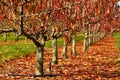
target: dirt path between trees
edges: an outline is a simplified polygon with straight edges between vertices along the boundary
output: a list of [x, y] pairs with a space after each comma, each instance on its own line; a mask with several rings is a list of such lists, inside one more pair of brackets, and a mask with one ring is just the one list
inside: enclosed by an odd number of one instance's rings
[[[12, 60], [2, 65], [0, 65], [0, 80], [120, 80], [120, 65], [119, 65], [114, 62], [118, 59], [117, 56], [120, 55], [120, 50], [116, 49], [116, 43], [114, 38], [110, 36], [107, 36], [107, 37], [101, 40], [93, 45], [89, 47], [89, 49], [85, 52], [82, 51], [82, 46], [83, 46], [82, 42], [77, 42], [77, 55], [70, 55], [71, 45], [68, 46], [68, 51], [67, 56], [68, 54], [68, 59], [66, 60], [61, 57], [62, 50], [62, 46], [60, 46], [58, 50], [59, 56], [58, 64], [52, 66], [51, 71], [49, 69], [50, 62], [52, 58], [52, 52], [50, 48], [45, 49], [45, 51], [44, 56], [45, 54], [44, 61], [44, 73], [49, 74], [59, 74], [59, 75], [52, 77], [48, 76], [44, 77], [38, 77], [34, 78], [27, 74], [34, 74], [35, 72], [35, 54], [29, 55], [31, 56], [26, 56], [19, 59]], [[9, 74], [14, 74], [14, 76], [8, 75]], [[19, 74], [18, 76], [15, 74]]]

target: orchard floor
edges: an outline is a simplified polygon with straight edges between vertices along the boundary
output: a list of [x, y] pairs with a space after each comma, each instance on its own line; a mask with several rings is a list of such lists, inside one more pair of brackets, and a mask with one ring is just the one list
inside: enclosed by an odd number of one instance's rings
[[45, 54], [44, 61], [44, 73], [47, 74], [54, 74], [55, 76], [34, 77], [30, 76], [35, 73], [35, 54], [33, 54], [29, 56], [22, 57], [22, 58], [9, 61], [6, 63], [2, 65], [0, 65], [0, 80], [120, 80], [120, 65], [119, 65], [114, 62], [118, 59], [120, 59], [116, 56], [120, 55], [120, 50], [116, 49], [116, 43], [114, 38], [110, 35], [96, 43], [89, 47], [87, 51], [85, 52], [82, 51], [83, 42], [77, 42], [77, 55], [70, 55], [71, 45], [68, 46], [68, 51], [67, 56], [68, 54], [68, 59], [62, 59], [61, 55], [62, 51], [62, 46], [60, 46], [58, 50], [59, 56], [58, 64], [52, 66], [51, 71], [49, 69], [50, 62], [52, 58], [52, 52], [50, 48], [46, 48], [45, 51], [44, 56]]

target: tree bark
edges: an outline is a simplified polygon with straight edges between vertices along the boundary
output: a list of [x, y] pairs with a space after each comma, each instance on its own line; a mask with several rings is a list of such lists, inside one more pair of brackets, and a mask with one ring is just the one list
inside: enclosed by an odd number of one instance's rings
[[85, 34], [83, 46], [83, 51], [87, 51], [86, 50], [88, 47], [88, 36], [86, 32]]
[[44, 46], [40, 46], [42, 47], [37, 47], [37, 51], [36, 60], [36, 75], [43, 75], [44, 71], [43, 73], [43, 58], [44, 50]]
[[65, 59], [67, 59], [67, 54], [66, 56], [67, 50], [67, 44], [68, 44], [64, 38], [63, 50], [62, 55], [62, 57]]
[[8, 37], [7, 33], [4, 33], [4, 40], [6, 43], [7, 39], [7, 35]]
[[53, 56], [52, 60], [52, 64], [57, 64], [58, 57], [57, 50], [57, 38], [54, 37], [52, 40], [52, 52]]
[[16, 39], [14, 40], [18, 41], [19, 39], [19, 34], [17, 33], [15, 33]]
[[76, 35], [74, 34], [72, 34], [72, 54], [76, 54], [76, 39], [75, 41]]
[[[91, 39], [92, 41], [91, 29], [91, 28], [89, 24], [88, 31], [89, 31], [88, 34], [89, 36], [88, 41], [89, 39], [88, 45], [90, 46], [92, 43]], [[91, 36], [90, 37], [90, 35], [91, 35]]]
[[[41, 43], [41, 44], [36, 45], [37, 46], [37, 54], [36, 54], [36, 75], [43, 75], [44, 74], [43, 68], [44, 66], [43, 66], [43, 60], [44, 58], [43, 57], [44, 57], [44, 45], [45, 45], [44, 35], [43, 34], [39, 36], [39, 39], [38, 39], [39, 43]], [[37, 43], [36, 43], [37, 44]]]
[[93, 36], [95, 35], [92, 35], [91, 40], [91, 44], [93, 44]]

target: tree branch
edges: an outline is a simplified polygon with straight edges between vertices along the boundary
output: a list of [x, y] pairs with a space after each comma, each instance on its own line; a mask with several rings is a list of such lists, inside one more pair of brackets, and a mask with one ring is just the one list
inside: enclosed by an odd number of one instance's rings
[[7, 6], [9, 5], [5, 2], [0, 0], [0, 4], [1, 3], [6, 6]]
[[8, 28], [10, 29], [0, 29], [0, 34], [5, 33], [13, 32], [17, 32], [18, 31], [12, 28]]

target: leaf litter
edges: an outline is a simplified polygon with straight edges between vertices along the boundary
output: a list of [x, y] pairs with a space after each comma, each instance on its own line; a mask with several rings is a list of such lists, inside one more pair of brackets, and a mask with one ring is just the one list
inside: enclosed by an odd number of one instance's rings
[[[58, 54], [59, 58], [58, 60], [58, 64], [54, 65], [53, 64], [50, 71], [50, 63], [52, 59], [52, 50], [51, 48], [47, 48], [45, 49], [44, 58], [44, 73], [49, 74], [59, 74], [59, 75], [51, 77], [48, 76], [44, 77], [35, 77], [35, 78], [29, 75], [33, 75], [35, 72], [35, 61], [36, 57], [35, 53], [28, 56], [25, 56], [21, 58], [9, 61], [3, 64], [0, 64], [0, 80], [120, 80], [120, 67], [115, 61], [115, 60], [119, 59], [115, 57], [118, 56], [120, 52], [120, 50], [116, 49], [116, 46], [115, 39], [110, 35], [89, 47], [87, 51], [86, 52], [82, 52], [82, 43], [84, 42], [77, 42], [77, 55], [70, 55], [71, 45], [72, 44], [68, 45], [68, 49], [67, 56], [68, 54], [68, 59], [62, 59], [61, 55], [62, 51], [62, 46], [58, 47]], [[16, 76], [9, 76], [13, 74]], [[18, 74], [20, 75], [17, 75]]]

